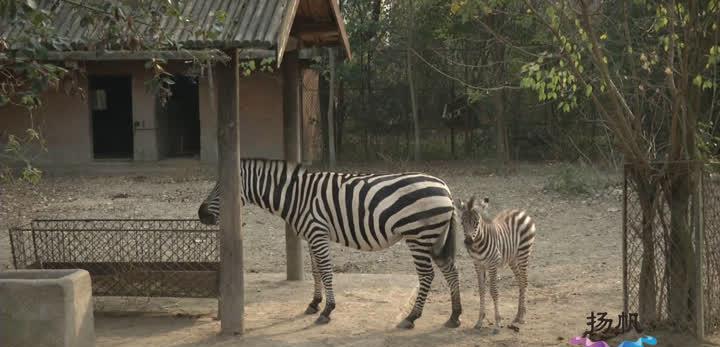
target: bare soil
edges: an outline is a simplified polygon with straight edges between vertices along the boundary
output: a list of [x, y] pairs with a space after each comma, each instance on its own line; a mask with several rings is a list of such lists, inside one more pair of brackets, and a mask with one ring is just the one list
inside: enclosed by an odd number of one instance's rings
[[[429, 341], [434, 345], [486, 345], [491, 342], [498, 346], [566, 346], [568, 338], [583, 331], [589, 311], [604, 311], [617, 316], [622, 310], [621, 219], [621, 191], [618, 186], [605, 187], [589, 195], [567, 196], [545, 190], [546, 181], [556, 168], [548, 164], [521, 164], [502, 174], [491, 166], [458, 162], [435, 162], [412, 166], [403, 163], [347, 166], [344, 171], [380, 172], [395, 171], [423, 171], [445, 179], [456, 197], [465, 199], [474, 194], [489, 197], [494, 212], [507, 208], [525, 208], [536, 221], [537, 237], [529, 271], [528, 321], [518, 334], [506, 329], [497, 335], [471, 329], [477, 316], [477, 285], [471, 261], [460, 244], [457, 257], [464, 303], [463, 326], [457, 331], [440, 327], [449, 314], [449, 296], [441, 276], [436, 276], [427, 311], [413, 332], [398, 332], [393, 327], [413, 294], [411, 288], [416, 285], [412, 260], [405, 245], [398, 244], [382, 252], [362, 252], [336, 246], [331, 249], [336, 272], [340, 274], [389, 274], [368, 279], [365, 287], [340, 275], [336, 288], [340, 294], [334, 320], [326, 327], [310, 328], [313, 317], [298, 317], [312, 296], [312, 282], [286, 283], [279, 274], [285, 271], [283, 221], [251, 205], [243, 210], [245, 257], [245, 271], [258, 277], [248, 283], [249, 301], [246, 313], [252, 333], [242, 339], [252, 345], [347, 345], [410, 346]], [[2, 183], [0, 190], [0, 269], [12, 267], [6, 228], [28, 222], [32, 218], [196, 218], [197, 207], [214, 183], [212, 168], [183, 164], [157, 169], [139, 165], [119, 169], [101, 167], [46, 177], [38, 186]], [[180, 317], [133, 315], [120, 317], [99, 315], [97, 319], [98, 346], [137, 346], [139, 333], [144, 339], [142, 345], [165, 346], [224, 346], [242, 342], [215, 337], [219, 323], [212, 319], [215, 303], [176, 299], [170, 304], [159, 299], [145, 300], [132, 299], [133, 303], [157, 312], [182, 313]], [[517, 291], [511, 271], [505, 269], [500, 273], [501, 309], [505, 319], [512, 319], [516, 309]], [[186, 316], [189, 306], [201, 311], [201, 316]], [[488, 317], [492, 317], [492, 301], [487, 299]], [[113, 301], [97, 301], [100, 310]], [[124, 309], [134, 305], [123, 302]], [[278, 286], [286, 290], [273, 291]]]

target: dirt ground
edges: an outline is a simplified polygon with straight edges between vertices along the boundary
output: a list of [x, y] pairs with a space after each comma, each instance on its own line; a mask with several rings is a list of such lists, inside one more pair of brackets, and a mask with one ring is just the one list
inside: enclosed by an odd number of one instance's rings
[[[567, 339], [585, 330], [586, 316], [592, 311], [604, 311], [617, 316], [622, 310], [621, 219], [621, 192], [618, 186], [610, 186], [592, 194], [570, 197], [545, 190], [546, 181], [556, 168], [549, 164], [519, 164], [509, 173], [500, 174], [492, 167], [481, 164], [435, 162], [412, 166], [404, 164], [349, 166], [344, 171], [421, 171], [437, 175], [448, 183], [455, 197], [466, 199], [473, 194], [490, 197], [493, 212], [507, 208], [525, 208], [536, 221], [537, 237], [529, 271], [528, 321], [518, 334], [504, 328], [498, 335], [471, 329], [477, 316], [476, 280], [470, 259], [461, 246], [457, 256], [464, 302], [463, 326], [457, 331], [440, 327], [449, 313], [449, 297], [441, 276], [436, 277], [427, 310], [412, 332], [402, 332], [393, 329], [412, 294], [416, 281], [411, 258], [405, 245], [398, 244], [382, 252], [362, 252], [334, 246], [332, 255], [338, 277], [338, 305], [331, 323], [325, 327], [312, 327], [312, 318], [299, 315], [311, 297], [312, 282], [289, 283], [280, 274], [285, 270], [283, 221], [253, 206], [243, 209], [245, 269], [248, 274], [248, 336], [229, 340], [216, 337], [219, 323], [211, 319], [216, 304], [189, 300], [162, 301], [133, 299], [123, 304], [125, 308], [137, 305], [166, 315], [129, 315], [97, 314], [98, 346], [131, 346], [133, 339], [144, 338], [142, 345], [165, 346], [223, 346], [245, 341], [251, 345], [268, 346], [283, 342], [287, 345], [337, 345], [408, 346], [428, 342], [444, 345], [549, 346], [567, 346]], [[195, 218], [198, 206], [214, 183], [212, 168], [182, 163], [169, 165], [101, 166], [49, 176], [38, 186], [1, 184], [0, 192], [0, 269], [12, 267], [6, 228], [27, 222], [32, 218]], [[501, 308], [504, 318], [512, 319], [516, 308], [517, 289], [510, 270], [500, 272]], [[103, 311], [112, 311], [112, 299], [99, 299], [96, 305]], [[360, 281], [344, 274], [377, 274]], [[194, 307], [197, 312], [190, 314], [188, 307]], [[305, 268], [309, 273], [309, 262], [306, 258]]]

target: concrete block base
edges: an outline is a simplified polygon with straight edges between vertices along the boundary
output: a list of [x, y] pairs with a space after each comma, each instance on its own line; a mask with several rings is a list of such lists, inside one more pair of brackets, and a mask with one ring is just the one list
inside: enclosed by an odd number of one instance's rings
[[84, 270], [69, 269], [67, 270], [19, 270], [0, 272], [0, 347], [91, 347], [95, 345], [95, 337], [90, 274]]

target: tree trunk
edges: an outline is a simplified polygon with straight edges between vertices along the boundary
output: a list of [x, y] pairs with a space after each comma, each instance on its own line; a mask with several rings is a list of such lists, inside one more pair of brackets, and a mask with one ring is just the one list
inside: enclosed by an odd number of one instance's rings
[[420, 132], [419, 119], [414, 81], [413, 77], [411, 53], [412, 41], [412, 28], [414, 25], [414, 14], [415, 10], [411, 0], [411, 8], [409, 8], [410, 16], [410, 24], [408, 27], [409, 32], [408, 45], [406, 52], [406, 60], [407, 76], [409, 89], [414, 130], [414, 160], [418, 161], [421, 160], [421, 153]]
[[691, 327], [687, 325], [695, 320], [693, 300], [695, 296], [695, 266], [689, 215], [689, 206], [692, 188], [692, 180], [686, 164], [673, 164], [671, 174], [674, 172], [675, 178], [671, 177], [669, 203], [671, 212], [670, 235], [667, 264], [668, 264], [670, 278], [668, 292], [668, 309], [670, 321], [683, 331]]
[[504, 91], [501, 89], [500, 91], [496, 92], [493, 98], [495, 104], [496, 134], [496, 159], [503, 164], [507, 164], [509, 161], [509, 155], [507, 135], [507, 130], [505, 120]]
[[413, 121], [414, 137], [414, 160], [418, 161], [421, 160], [421, 154], [420, 131], [419, 119], [415, 89], [413, 78], [412, 63], [409, 49], [406, 56], [407, 72], [408, 83], [410, 95]]
[[455, 134], [454, 127], [450, 127], [450, 139], [451, 155], [453, 159], [457, 159], [455, 147]]

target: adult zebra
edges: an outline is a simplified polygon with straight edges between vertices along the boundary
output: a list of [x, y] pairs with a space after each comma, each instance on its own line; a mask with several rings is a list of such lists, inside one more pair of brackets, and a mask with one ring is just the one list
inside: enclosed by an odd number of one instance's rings
[[[399, 328], [413, 328], [415, 320], [421, 316], [427, 295], [434, 277], [433, 262], [440, 268], [450, 288], [452, 303], [452, 314], [444, 326], [457, 327], [460, 323], [461, 305], [457, 270], [454, 263], [455, 243], [454, 207], [450, 191], [444, 182], [438, 178], [420, 173], [380, 174], [351, 174], [331, 172], [309, 172], [300, 165], [275, 160], [241, 159], [242, 203], [250, 202], [282, 218], [292, 226], [299, 236], [309, 242], [314, 282], [314, 296], [304, 313], [315, 314], [322, 299], [322, 286], [325, 286], [326, 304], [315, 323], [322, 324], [329, 322], [335, 303], [332, 280], [333, 276], [329, 247], [330, 240], [359, 250], [374, 251], [385, 249], [403, 238], [410, 249], [419, 278], [419, 289], [413, 308], [406, 318], [398, 324]], [[199, 219], [206, 224], [217, 224], [220, 211], [220, 188], [218, 182], [198, 210]]]

